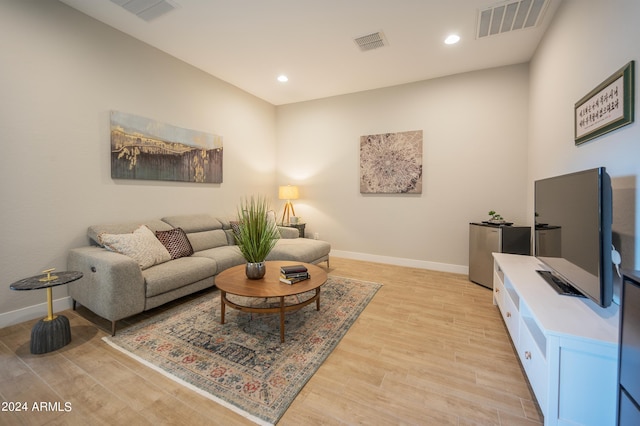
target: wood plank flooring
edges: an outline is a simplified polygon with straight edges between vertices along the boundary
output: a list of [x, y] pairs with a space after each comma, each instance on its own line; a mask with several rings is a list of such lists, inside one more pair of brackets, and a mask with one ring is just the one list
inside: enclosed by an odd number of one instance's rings
[[[332, 258], [329, 274], [379, 282], [384, 285], [337, 347], [303, 389], [280, 421], [280, 425], [340, 425], [363, 424], [386, 425], [541, 425], [543, 419], [516, 356], [497, 308], [493, 306], [491, 291], [468, 281], [467, 276], [336, 258]], [[31, 355], [29, 347], [30, 331], [35, 320], [0, 330], [0, 397], [4, 403], [27, 402], [28, 412], [0, 412], [0, 425], [212, 425], [246, 425], [252, 423], [237, 414], [176, 383], [105, 344], [100, 338], [108, 334], [109, 324], [81, 307], [76, 311], [61, 312], [71, 321], [72, 342], [58, 351], [42, 355]], [[49, 403], [45, 410], [35, 412], [32, 404]], [[147, 313], [126, 321], [132, 324], [145, 318]], [[117, 327], [127, 327], [122, 320]]]

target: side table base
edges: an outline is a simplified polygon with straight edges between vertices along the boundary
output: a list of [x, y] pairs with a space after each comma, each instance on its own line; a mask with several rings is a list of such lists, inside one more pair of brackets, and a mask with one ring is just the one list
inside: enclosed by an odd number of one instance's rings
[[42, 319], [33, 326], [31, 333], [31, 340], [30, 349], [32, 354], [44, 354], [61, 348], [70, 343], [71, 339], [70, 323], [66, 316], [58, 315], [51, 320]]

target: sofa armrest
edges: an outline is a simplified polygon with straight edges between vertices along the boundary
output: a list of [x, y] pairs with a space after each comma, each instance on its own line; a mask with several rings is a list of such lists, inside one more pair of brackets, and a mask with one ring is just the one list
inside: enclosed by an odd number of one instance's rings
[[67, 261], [68, 270], [79, 271], [84, 274], [82, 278], [68, 285], [68, 291], [71, 298], [100, 316], [111, 321], [116, 321], [144, 311], [145, 307], [145, 285], [141, 270], [136, 261], [130, 257], [98, 247], [83, 247], [70, 250]]
[[300, 231], [296, 228], [282, 226], [278, 226], [278, 229], [282, 238], [287, 239], [298, 238], [300, 234]]

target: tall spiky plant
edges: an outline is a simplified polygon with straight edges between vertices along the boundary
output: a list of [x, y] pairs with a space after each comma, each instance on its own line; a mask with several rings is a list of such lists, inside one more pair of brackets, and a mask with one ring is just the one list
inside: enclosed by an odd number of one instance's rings
[[275, 222], [268, 219], [268, 213], [270, 209], [268, 200], [264, 197], [259, 196], [255, 197], [251, 196], [250, 199], [244, 198], [238, 208], [237, 214], [239, 222], [239, 226], [234, 229], [237, 244], [246, 261], [252, 263], [264, 262], [267, 256], [273, 248], [279, 235]]

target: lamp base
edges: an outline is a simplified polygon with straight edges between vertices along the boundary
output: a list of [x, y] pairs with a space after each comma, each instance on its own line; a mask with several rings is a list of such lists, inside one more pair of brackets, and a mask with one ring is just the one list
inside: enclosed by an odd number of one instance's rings
[[[286, 225], [290, 224], [290, 215], [291, 215], [295, 216], [295, 212], [292, 203], [288, 200], [284, 208], [282, 219], [282, 225]], [[286, 216], [286, 220], [285, 222], [285, 218]]]

